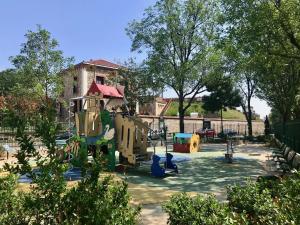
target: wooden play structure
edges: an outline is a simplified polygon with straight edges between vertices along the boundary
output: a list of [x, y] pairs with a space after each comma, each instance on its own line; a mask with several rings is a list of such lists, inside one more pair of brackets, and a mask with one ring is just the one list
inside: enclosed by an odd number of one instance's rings
[[148, 123], [144, 122], [140, 119], [132, 117], [128, 117], [121, 114], [117, 114], [115, 118], [115, 123], [117, 135], [117, 148], [120, 154], [120, 163], [126, 163], [126, 160], [130, 164], [135, 165], [142, 161], [147, 161], [151, 160], [152, 153], [147, 152], [147, 139], [149, 128]]
[[[147, 123], [138, 118], [121, 113], [109, 112], [103, 108], [103, 94], [90, 93], [80, 99], [83, 100], [82, 109], [74, 114], [75, 118], [76, 136], [84, 140], [81, 145], [85, 147], [87, 152], [94, 157], [100, 152], [105, 156], [108, 163], [109, 170], [114, 170], [116, 164], [115, 151], [119, 151], [119, 162], [122, 164], [128, 164], [133, 166], [137, 166], [142, 162], [151, 160], [152, 154], [153, 153], [147, 152], [147, 139], [149, 128]], [[70, 149], [72, 149], [72, 158], [78, 158], [79, 147], [73, 152], [73, 146], [79, 146], [77, 137], [77, 142], [73, 141], [66, 146], [66, 151], [71, 152]]]
[[[168, 172], [173, 172], [178, 173], [177, 165], [172, 162], [173, 155], [166, 151], [166, 160], [161, 168], [160, 157], [155, 154], [155, 147], [156, 143], [161, 142], [167, 138], [165, 134], [167, 129], [163, 129], [165, 133], [158, 136], [156, 140], [151, 134], [155, 132], [150, 129], [148, 122], [143, 122], [140, 118], [128, 115], [128, 112], [117, 112], [118, 105], [112, 105], [113, 100], [119, 100], [115, 102], [119, 102], [122, 96], [124, 104], [126, 100], [115, 87], [102, 85], [99, 85], [94, 82], [91, 86], [86, 96], [71, 99], [70, 105], [74, 106], [74, 116], [75, 124], [74, 135], [68, 139], [67, 143], [64, 149], [63, 160], [69, 160], [76, 168], [100, 155], [105, 158], [106, 168], [111, 171], [115, 171], [116, 163], [115, 151], [119, 151], [119, 164], [135, 167], [139, 166], [143, 163], [147, 164], [152, 158], [151, 175], [158, 177], [163, 177]], [[196, 140], [196, 144], [191, 144], [191, 152], [197, 151], [200, 140]], [[154, 154], [146, 151], [149, 144], [154, 147]], [[71, 107], [69, 113], [71, 118], [72, 112]], [[69, 118], [70, 130], [71, 133], [71, 123]], [[106, 110], [107, 106], [111, 111]], [[196, 139], [193, 136], [192, 140]]]
[[200, 136], [196, 134], [182, 133], [175, 133], [173, 139], [173, 150], [174, 152], [187, 153], [191, 153], [198, 152], [200, 149]]
[[[115, 170], [115, 142], [114, 138], [115, 130], [113, 125], [113, 121], [110, 114], [107, 110], [101, 110], [102, 104], [103, 95], [91, 94], [82, 99], [84, 100], [83, 109], [75, 114], [75, 120], [76, 134], [70, 141], [67, 145], [65, 149], [69, 152], [71, 148], [73, 164], [80, 165], [83, 161], [87, 160], [88, 155], [95, 157], [100, 154], [105, 158], [106, 164], [107, 169], [111, 171]], [[74, 146], [79, 146], [74, 152]]]

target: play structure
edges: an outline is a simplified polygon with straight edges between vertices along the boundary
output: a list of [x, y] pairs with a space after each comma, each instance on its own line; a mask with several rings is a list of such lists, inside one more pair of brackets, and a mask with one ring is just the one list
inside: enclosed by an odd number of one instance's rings
[[196, 134], [184, 133], [175, 133], [173, 137], [173, 150], [174, 152], [187, 153], [191, 153], [198, 152], [200, 149], [200, 136]]
[[[87, 93], [89, 94], [79, 99], [82, 101], [81, 109], [74, 113], [75, 126], [73, 132], [66, 144], [60, 157], [64, 160], [71, 162], [74, 166], [79, 167], [101, 155], [104, 159], [106, 169], [114, 172], [117, 162], [114, 152], [119, 151], [119, 164], [134, 167], [140, 166], [142, 163], [152, 161], [151, 170], [151, 174], [156, 177], [162, 177], [168, 172], [172, 171], [178, 174], [178, 168], [172, 161], [173, 154], [166, 154], [166, 161], [162, 167], [160, 164], [160, 157], [156, 155], [151, 152], [147, 152], [147, 147], [152, 144], [152, 140], [147, 135], [152, 132], [148, 124], [137, 117], [131, 116], [126, 113], [114, 111], [109, 112], [105, 107], [102, 93]], [[73, 99], [77, 101], [79, 98]], [[154, 152], [155, 154], [155, 144], [154, 146]], [[77, 104], [69, 104], [72, 105], [79, 105]], [[70, 132], [72, 130], [70, 126]]]

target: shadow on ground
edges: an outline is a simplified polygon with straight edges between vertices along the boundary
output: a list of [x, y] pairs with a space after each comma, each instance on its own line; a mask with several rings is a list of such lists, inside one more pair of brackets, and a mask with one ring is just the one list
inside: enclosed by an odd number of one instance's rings
[[[241, 154], [239, 153], [235, 155], [233, 163], [229, 164], [224, 161], [224, 153], [226, 145], [220, 150], [220, 145], [215, 148], [203, 148], [201, 152], [194, 154], [183, 154], [186, 156], [191, 157], [192, 160], [187, 162], [178, 163], [179, 170], [179, 174], [175, 174], [167, 176], [164, 178], [156, 178], [151, 176], [150, 171], [150, 166], [146, 165], [135, 169], [129, 169], [126, 174], [120, 175], [123, 178], [128, 182], [132, 184], [144, 185], [148, 188], [160, 188], [157, 190], [168, 190], [186, 192], [213, 193], [216, 195], [226, 195], [226, 186], [246, 182], [247, 178], [251, 178], [255, 179], [257, 176], [264, 175], [267, 173], [264, 169], [260, 161], [245, 154]], [[252, 152], [257, 152], [257, 150]]]

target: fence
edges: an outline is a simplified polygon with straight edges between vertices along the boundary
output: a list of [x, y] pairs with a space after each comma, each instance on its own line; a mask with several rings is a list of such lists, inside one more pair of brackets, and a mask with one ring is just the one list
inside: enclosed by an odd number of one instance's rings
[[283, 127], [283, 124], [281, 123], [274, 124], [272, 127], [276, 138], [278, 139], [297, 152], [300, 153], [300, 120], [294, 120], [296, 121], [291, 121], [287, 122]]
[[[7, 145], [13, 148], [17, 148], [19, 147], [18, 142], [16, 138], [16, 134], [17, 130], [7, 126], [7, 125], [1, 122], [4, 120], [0, 120], [0, 145]], [[35, 126], [27, 126], [25, 132], [26, 130], [26, 133], [33, 136], [35, 129], [36, 129]], [[60, 123], [61, 131], [60, 129], [59, 133], [62, 133], [67, 131], [68, 124], [64, 123]], [[42, 146], [42, 144], [40, 140], [36, 138], [34, 138], [34, 144], [37, 146]]]
[[[240, 135], [248, 135], [248, 128], [247, 123], [246, 121], [230, 120], [224, 120], [223, 126], [224, 130], [231, 130], [236, 132]], [[190, 119], [186, 118], [184, 122], [185, 128], [185, 132], [190, 133], [192, 133], [202, 129], [203, 127], [203, 119], [201, 118]], [[179, 118], [177, 117], [165, 117], [165, 124], [168, 128], [168, 132], [174, 133], [175, 132], [179, 132]], [[150, 128], [154, 130], [158, 130], [159, 128], [159, 119], [158, 117], [150, 116], [140, 116], [140, 117], [144, 121], [148, 122], [150, 124]], [[259, 135], [264, 134], [264, 123], [261, 121], [253, 121], [252, 124], [253, 131], [253, 135]], [[210, 119], [211, 123], [211, 128], [215, 130], [216, 134], [221, 132], [221, 123], [219, 119]]]

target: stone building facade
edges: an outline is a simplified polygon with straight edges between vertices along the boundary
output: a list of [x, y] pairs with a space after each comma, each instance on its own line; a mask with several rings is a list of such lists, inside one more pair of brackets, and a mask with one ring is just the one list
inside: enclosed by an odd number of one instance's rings
[[[68, 70], [63, 73], [62, 72], [64, 89], [61, 97], [62, 99], [59, 109], [59, 113], [61, 118], [66, 118], [68, 113], [68, 109], [70, 100], [74, 99], [78, 99], [73, 107], [76, 111], [80, 110], [84, 107], [83, 103], [80, 99], [86, 95], [93, 81], [100, 85], [117, 86], [118, 80], [118, 73], [121, 67], [121, 66], [111, 62], [101, 59], [97, 60], [93, 60], [85, 61], [75, 65], [74, 68]], [[110, 104], [114, 103], [117, 100], [111, 100]]]

